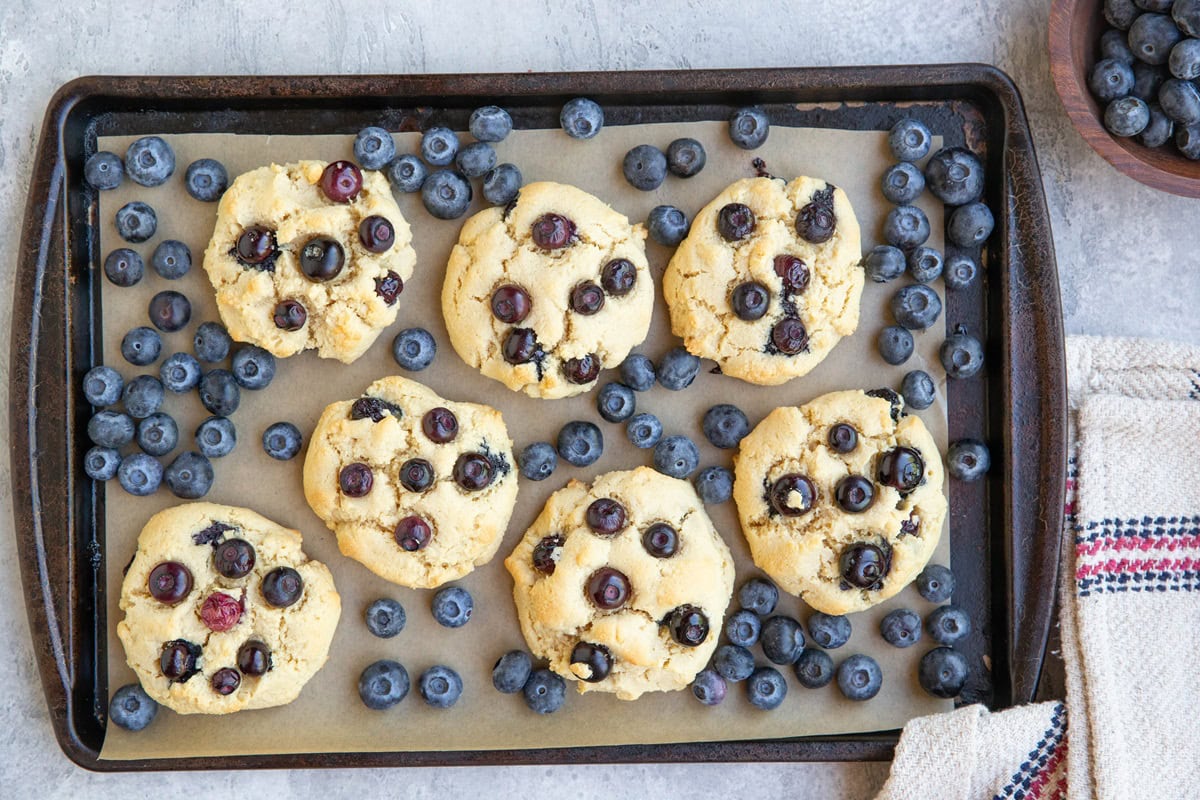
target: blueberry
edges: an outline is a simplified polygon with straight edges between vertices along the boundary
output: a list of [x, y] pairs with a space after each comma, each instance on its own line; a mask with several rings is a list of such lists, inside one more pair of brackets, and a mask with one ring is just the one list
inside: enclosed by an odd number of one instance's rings
[[1193, 80], [1200, 76], [1200, 39], [1185, 39], [1174, 46], [1170, 53], [1168, 64], [1171, 74], [1176, 78], [1184, 80]]
[[156, 412], [161, 406], [164, 399], [164, 387], [159, 379], [149, 375], [140, 375], [125, 385], [122, 397], [124, 406], [128, 414], [135, 419], [142, 419]]
[[120, 399], [124, 383], [120, 374], [113, 368], [101, 364], [89, 370], [85, 375], [82, 384], [84, 396], [91, 405], [98, 407], [103, 407], [112, 405]]
[[1137, 59], [1152, 65], [1162, 65], [1168, 62], [1172, 49], [1184, 37], [1170, 17], [1164, 14], [1146, 13], [1137, 17], [1129, 28], [1128, 37], [1128, 44]]
[[135, 434], [135, 423], [129, 415], [123, 413], [111, 411], [100, 411], [93, 415], [87, 424], [87, 434], [89, 439], [98, 446], [117, 449], [133, 441]]
[[1150, 103], [1148, 107], [1150, 117], [1147, 126], [1138, 136], [1140, 143], [1148, 147], [1158, 147], [1167, 143], [1171, 138], [1174, 132], [1174, 123], [1163, 111], [1157, 103]]
[[227, 357], [232, 341], [224, 326], [216, 322], [204, 322], [198, 326], [193, 339], [193, 350], [197, 358], [201, 361], [212, 363], [223, 361]]
[[590, 139], [599, 133], [604, 123], [604, 115], [600, 106], [593, 101], [585, 98], [576, 98], [566, 103], [561, 110], [559, 119], [562, 129], [571, 137], [577, 139]]
[[395, 158], [396, 152], [395, 142], [390, 132], [379, 126], [370, 126], [360, 130], [357, 134], [353, 146], [354, 157], [363, 169], [374, 170], [382, 170]]
[[164, 413], [154, 413], [139, 421], [137, 425], [136, 440], [139, 447], [147, 454], [153, 456], [164, 456], [177, 446], [179, 437], [177, 424], [172, 417]]
[[758, 616], [751, 611], [743, 609], [731, 615], [726, 621], [724, 628], [726, 637], [732, 644], [747, 648], [751, 647], [758, 642], [761, 632], [761, 623]]
[[657, 148], [646, 144], [642, 144], [634, 147], [625, 154], [622, 167], [624, 176], [628, 183], [639, 190], [646, 191], [657, 189], [664, 181], [667, 171], [667, 160], [665, 154]]
[[660, 441], [663, 431], [663, 427], [660, 420], [654, 415], [649, 413], [640, 413], [633, 416], [628, 422], [626, 428], [626, 435], [633, 445], [641, 449], [647, 449], [653, 447]]
[[447, 170], [437, 170], [429, 175], [421, 187], [422, 201], [431, 215], [439, 219], [455, 219], [466, 213], [472, 198], [472, 190], [468, 181], [461, 174]]
[[273, 459], [284, 461], [294, 458], [300, 451], [302, 444], [302, 437], [298, 428], [293, 424], [286, 422], [276, 422], [268, 427], [263, 433], [262, 440], [264, 451]]
[[109, 281], [115, 285], [124, 288], [132, 286], [141, 280], [145, 272], [144, 261], [138, 253], [128, 248], [119, 248], [110, 252], [106, 258], [103, 266], [104, 272]]
[[936, 397], [936, 391], [934, 383], [930, 375], [922, 370], [913, 370], [906, 374], [902, 382], [901, 391], [906, 407], [916, 410], [923, 410], [929, 408], [933, 403]]
[[805, 648], [805, 638], [802, 626], [795, 619], [785, 616], [772, 616], [763, 624], [760, 639], [764, 655], [773, 663], [781, 665], [793, 664]]
[[212, 158], [202, 158], [191, 163], [185, 173], [185, 189], [192, 198], [204, 202], [217, 202], [229, 186], [228, 172], [222, 163]]
[[894, 157], [901, 161], [912, 162], [919, 160], [927, 155], [930, 149], [932, 141], [932, 134], [924, 124], [914, 119], [902, 119], [893, 126], [889, 133], [888, 140], [889, 146]]
[[716, 672], [727, 681], [738, 682], [745, 680], [751, 675], [755, 668], [754, 656], [746, 647], [735, 645], [721, 645], [716, 649], [712, 663]]
[[915, 346], [912, 334], [905, 328], [898, 326], [887, 326], [880, 331], [877, 341], [877, 346], [881, 356], [888, 364], [897, 365], [904, 363], [911, 357]]
[[206, 495], [211, 488], [214, 477], [213, 468], [208, 458], [196, 451], [186, 451], [177, 456], [165, 470], [165, 481], [169, 489], [178, 497], [186, 499], [197, 499]]
[[738, 593], [738, 598], [740, 606], [761, 616], [769, 615], [774, 611], [779, 597], [779, 590], [771, 581], [761, 578], [753, 578], [743, 584]]
[[820, 612], [816, 612], [808, 619], [808, 628], [809, 634], [815, 643], [826, 649], [835, 649], [841, 647], [849, 640], [852, 630], [851, 622], [847, 617], [830, 615]]
[[703, 469], [694, 477], [693, 482], [698, 495], [705, 504], [720, 504], [728, 501], [732, 498], [733, 474], [729, 469], [721, 466], [711, 466]]
[[109, 709], [109, 719], [120, 728], [135, 732], [145, 729], [153, 720], [158, 710], [158, 703], [148, 696], [139, 684], [128, 684], [118, 689], [111, 699]]
[[274, 356], [266, 350], [255, 345], [243, 345], [234, 354], [231, 360], [231, 373], [238, 386], [250, 390], [258, 390], [266, 388], [274, 378], [276, 367], [276, 362]]
[[415, 155], [405, 154], [397, 157], [386, 167], [386, 174], [389, 181], [395, 189], [404, 193], [414, 193], [421, 189], [428, 175], [428, 170], [424, 163]]
[[960, 325], [954, 333], [947, 337], [939, 349], [939, 357], [948, 377], [957, 379], [972, 377], [980, 371], [984, 362], [984, 353], [982, 345], [978, 339], [965, 333]]
[[155, 492], [159, 487], [162, 481], [163, 471], [161, 464], [157, 459], [143, 453], [133, 453], [123, 458], [118, 469], [117, 477], [121, 486], [130, 494], [137, 496], [146, 496]]
[[729, 120], [729, 135], [734, 144], [740, 148], [747, 150], [755, 149], [764, 144], [768, 137], [770, 128], [768, 115], [763, 109], [756, 107], [748, 107], [736, 110]]
[[372, 602], [366, 610], [365, 617], [366, 627], [371, 634], [379, 638], [391, 638], [397, 635], [404, 629], [406, 622], [406, 615], [402, 605], [396, 600], [389, 598], [381, 598]]
[[513, 129], [513, 124], [510, 114], [505, 110], [493, 104], [476, 109], [471, 113], [468, 124], [468, 129], [473, 137], [480, 142], [496, 142], [504, 140]]
[[1104, 119], [1105, 128], [1114, 136], [1123, 137], [1135, 136], [1143, 131], [1149, 123], [1150, 119], [1149, 108], [1145, 101], [1135, 97], [1126, 97], [1111, 102], [1105, 110]]
[[888, 212], [884, 222], [883, 235], [888, 244], [903, 250], [909, 250], [923, 244], [929, 238], [931, 230], [928, 219], [922, 210], [915, 206], [907, 205], [897, 207]]
[[566, 692], [566, 683], [563, 678], [548, 669], [542, 668], [532, 672], [522, 691], [527, 706], [537, 714], [550, 714], [561, 708], [565, 702]]
[[880, 245], [875, 247], [868, 253], [863, 262], [867, 277], [878, 283], [883, 283], [895, 279], [904, 273], [906, 264], [905, 254], [899, 248], [888, 245]]
[[602, 433], [596, 425], [590, 422], [577, 420], [566, 423], [559, 432], [556, 443], [559, 456], [569, 464], [579, 467], [591, 466], [602, 454], [604, 445]]
[[517, 456], [518, 468], [522, 476], [529, 480], [538, 481], [545, 480], [553, 473], [557, 466], [558, 456], [553, 446], [547, 442], [534, 442], [523, 449]]
[[191, 304], [185, 296], [177, 291], [168, 290], [157, 293], [151, 300], [148, 309], [148, 314], [153, 325], [160, 330], [166, 332], [174, 332], [182, 329], [190, 321], [191, 313]]
[[943, 272], [943, 280], [947, 289], [953, 291], [958, 291], [966, 289], [974, 283], [979, 271], [978, 263], [970, 256], [959, 253], [955, 253], [947, 257]]
[[1194, 83], [1172, 78], [1164, 82], [1158, 93], [1158, 100], [1164, 114], [1180, 125], [1191, 125], [1200, 122], [1200, 93]]
[[689, 353], [684, 347], [674, 347], [664, 355], [657, 366], [656, 372], [659, 383], [668, 390], [676, 391], [684, 389], [692, 383], [699, 371], [700, 359]]
[[990, 235], [994, 226], [994, 218], [988, 207], [979, 201], [958, 207], [953, 213], [947, 226], [947, 236], [952, 243], [960, 247], [969, 249], [980, 246]]
[[1132, 92], [1134, 86], [1135, 78], [1131, 62], [1120, 61], [1112, 58], [1106, 58], [1097, 62], [1089, 75], [1088, 84], [1093, 96], [1103, 104], [1128, 95]]
[[521, 650], [515, 650], [505, 653], [495, 664], [492, 671], [492, 684], [499, 691], [506, 694], [520, 692], [529, 680], [532, 672], [532, 663], [529, 654]]
[[1103, 0], [1103, 16], [1113, 27], [1123, 31], [1128, 29], [1142, 11], [1135, 5], [1134, 0]]
[[211, 459], [225, 456], [233, 450], [236, 444], [236, 429], [233, 422], [226, 417], [216, 416], [210, 416], [201, 423], [196, 430], [194, 436], [197, 448], [201, 454]]
[[937, 321], [942, 309], [942, 303], [935, 291], [925, 285], [920, 284], [902, 287], [893, 297], [890, 303], [890, 308], [894, 318], [899, 325], [910, 330], [923, 330], [929, 328]]
[[149, 187], [158, 186], [166, 182], [175, 171], [175, 158], [173, 150], [162, 138], [155, 136], [138, 138], [128, 147], [124, 161], [126, 171], [132, 181], [142, 186]]
[[1200, 37], [1200, 0], [1174, 0], [1172, 7], [1172, 16], [1180, 31], [1192, 37]]
[[718, 404], [708, 409], [702, 420], [702, 431], [711, 444], [721, 449], [731, 449], [737, 447], [740, 442], [750, 431], [749, 421], [745, 414], [736, 406], [729, 404]]
[[482, 184], [482, 193], [485, 200], [492, 205], [505, 206], [515, 200], [523, 183], [523, 178], [519, 169], [511, 163], [502, 163], [489, 170], [484, 176]]
[[897, 205], [911, 204], [924, 190], [925, 182], [924, 176], [920, 169], [908, 162], [901, 162], [892, 166], [886, 170], [881, 180], [881, 190], [886, 200]]
[[932, 695], [942, 698], [953, 698], [961, 693], [969, 674], [969, 667], [966, 657], [952, 648], [943, 646], [935, 648], [924, 655], [918, 665], [918, 679], [920, 686]]
[[945, 605], [934, 609], [926, 619], [926, 630], [934, 641], [943, 645], [951, 645], [970, 634], [972, 627], [968, 616], [960, 607], [952, 605]]
[[627, 357], [620, 367], [620, 376], [623, 383], [637, 392], [647, 391], [653, 387], [656, 380], [656, 372], [652, 361], [644, 355], [635, 353]]
[[925, 168], [926, 182], [932, 193], [947, 205], [958, 206], [978, 200], [982, 195], [984, 187], [984, 169], [978, 158], [965, 148], [954, 147], [941, 149], [931, 157]]
[[667, 205], [659, 205], [652, 209], [648, 217], [647, 224], [650, 237], [659, 244], [670, 247], [678, 246], [688, 234], [690, 227], [690, 223], [683, 211], [673, 206]]
[[1175, 134], [1175, 144], [1182, 155], [1191, 160], [1200, 160], [1200, 124], [1177, 127]]
[[931, 283], [943, 274], [943, 258], [941, 252], [931, 247], [921, 246], [910, 251], [907, 259], [909, 272], [912, 278], [919, 283]]
[[926, 600], [933, 603], [942, 603], [949, 599], [953, 594], [956, 582], [953, 573], [946, 566], [935, 564], [928, 564], [917, 576], [915, 583], [918, 593]]
[[1135, 59], [1133, 52], [1129, 48], [1125, 32], [1114, 29], [1109, 29], [1102, 34], [1100, 41], [1100, 51], [1103, 59], [1112, 59], [1130, 65]]
[[164, 240], [155, 249], [152, 256], [152, 266], [157, 274], [166, 279], [179, 279], [188, 273], [192, 263], [190, 250], [185, 243], [175, 240]]
[[704, 167], [706, 163], [706, 151], [700, 142], [691, 138], [679, 138], [671, 142], [666, 153], [668, 170], [673, 174], [684, 178], [691, 177], [699, 173]]
[[199, 394], [202, 405], [212, 414], [220, 416], [231, 416], [237, 409], [240, 403], [240, 392], [235, 378], [229, 371], [222, 369], [214, 369], [203, 375], [198, 386]]
[[429, 129], [423, 134], [420, 145], [421, 156], [428, 165], [444, 167], [452, 163], [459, 150], [459, 142], [457, 136], [449, 128], [442, 126], [436, 126]]
[[967, 482], [980, 480], [990, 467], [990, 453], [985, 443], [975, 439], [960, 439], [950, 444], [946, 456], [948, 473], [952, 478]]
[[880, 632], [885, 641], [898, 648], [906, 648], [917, 642], [921, 638], [922, 626], [921, 618], [917, 613], [909, 609], [895, 609], [884, 616], [880, 623]]
[[621, 383], [611, 382], [606, 384], [600, 389], [596, 399], [597, 409], [601, 417], [607, 421], [615, 423], [625, 421], [634, 415], [636, 403], [634, 392], [631, 388]]
[[142, 201], [134, 201], [126, 204], [117, 211], [115, 217], [115, 223], [118, 234], [126, 241], [133, 243], [145, 242], [155, 234], [157, 227], [157, 217], [152, 207]]
[[1135, 61], [1132, 66], [1134, 75], [1134, 85], [1131, 93], [1149, 103], [1156, 100], [1161, 87], [1169, 75], [1165, 67], [1148, 65], [1140, 61]]
[[792, 667], [799, 683], [803, 686], [811, 689], [820, 688], [829, 684], [834, 676], [834, 668], [832, 659], [825, 651], [811, 648], [804, 651]]
[[654, 447], [653, 456], [653, 464], [655, 469], [666, 475], [677, 478], [684, 478], [696, 470], [699, 464], [699, 453], [695, 444], [687, 436], [673, 435], [660, 440]]
[[189, 354], [180, 352], [173, 354], [164, 360], [160, 366], [160, 379], [165, 389], [173, 393], [182, 393], [190, 391], [198, 385], [201, 374], [201, 368], [199, 362]]
[[399, 332], [393, 341], [392, 352], [396, 363], [403, 369], [411, 371], [420, 371], [430, 366], [436, 354], [437, 347], [433, 336], [426, 330], [422, 328], [407, 328]]
[[121, 184], [124, 174], [124, 168], [120, 158], [113, 153], [106, 151], [100, 151], [89, 157], [85, 163], [84, 170], [84, 177], [87, 183], [97, 190], [104, 191], [115, 189]]
[[460, 587], [453, 586], [440, 589], [434, 596], [432, 603], [432, 611], [434, 619], [441, 625], [448, 628], [459, 628], [466, 624], [469, 620], [473, 611], [473, 600], [469, 592]]
[[410, 681], [406, 668], [394, 660], [379, 660], [370, 665], [362, 672], [358, 682], [358, 691], [364, 706], [374, 710], [384, 710], [397, 704], [409, 693]]
[[84, 470], [86, 475], [93, 480], [106, 481], [116, 476], [121, 459], [119, 453], [115, 448], [94, 446], [87, 451], [84, 457]]
[[837, 685], [847, 699], [855, 701], [864, 701], [873, 698], [882, 688], [882, 673], [878, 664], [873, 658], [859, 653], [848, 657], [837, 668]]
[[456, 157], [455, 162], [459, 171], [468, 178], [476, 178], [481, 177], [490, 171], [496, 165], [497, 157], [495, 150], [491, 145], [485, 142], [474, 142], [460, 149]]
[[692, 693], [704, 706], [718, 706], [725, 698], [727, 691], [727, 685], [725, 679], [712, 669], [705, 669], [698, 673], [691, 684]]
[[783, 701], [787, 693], [787, 684], [782, 674], [772, 667], [763, 666], [754, 670], [747, 680], [747, 697], [751, 704], [762, 710], [771, 710], [777, 708]]

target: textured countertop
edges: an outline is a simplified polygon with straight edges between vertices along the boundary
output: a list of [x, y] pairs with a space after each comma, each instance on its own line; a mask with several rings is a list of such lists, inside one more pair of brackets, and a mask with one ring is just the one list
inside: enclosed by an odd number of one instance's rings
[[[260, 0], [154, 0], [134, 5], [107, 0], [10, 0], [0, 4], [0, 231], [0, 276], [13, 283], [17, 240], [31, 163], [45, 105], [58, 85], [81, 74], [393, 73], [860, 65], [976, 61], [994, 64], [1011, 74], [1024, 95], [1042, 168], [1058, 257], [1067, 333], [1162, 336], [1200, 344], [1200, 226], [1195, 224], [1197, 203], [1150, 190], [1109, 168], [1071, 128], [1050, 82], [1046, 43], [1047, 0], [952, 4], [939, 0], [840, 0], [701, 2], [560, 0], [442, 3], [358, 0], [267, 2]], [[162, 796], [372, 796], [512, 798], [541, 795], [578, 797], [744, 795], [748, 786], [759, 797], [870, 797], [886, 777], [887, 765], [772, 764], [476, 768], [374, 771], [95, 775], [76, 768], [54, 742], [33, 658], [16, 564], [9, 488], [0, 488], [0, 599], [0, 674], [7, 677], [0, 698], [0, 789], [9, 796], [157, 797]], [[8, 337], [11, 303], [0, 299], [0, 336]], [[8, 419], [0, 421], [0, 440], [8, 441]], [[6, 358], [0, 370], [7, 384]]]

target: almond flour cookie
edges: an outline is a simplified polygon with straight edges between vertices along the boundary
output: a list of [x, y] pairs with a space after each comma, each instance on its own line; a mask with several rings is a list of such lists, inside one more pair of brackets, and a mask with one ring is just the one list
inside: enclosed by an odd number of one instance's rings
[[296, 163], [263, 167], [240, 175], [221, 198], [213, 236], [205, 252], [204, 267], [214, 287], [220, 316], [233, 339], [257, 344], [280, 358], [308, 349], [316, 349], [320, 356], [350, 363], [362, 355], [397, 315], [396, 301], [415, 265], [410, 229], [395, 202], [386, 178], [376, 171], [363, 172], [348, 162], [303, 161]]
[[920, 418], [903, 415], [903, 399], [887, 389], [867, 394], [857, 390], [828, 393], [803, 406], [776, 408], [743, 439], [735, 459], [734, 500], [755, 563], [782, 587], [820, 612], [837, 615], [866, 609], [895, 595], [923, 569], [940, 537], [947, 511], [941, 456]]
[[137, 674], [142, 687], [153, 699], [181, 714], [217, 714], [282, 705], [291, 702], [325, 662], [342, 606], [327, 567], [304, 556], [301, 533], [281, 526], [248, 509], [205, 503], [190, 503], [154, 514], [141, 532], [135, 554], [123, 581], [120, 606], [126, 617], [116, 627], [130, 666]]
[[484, 405], [446, 401], [421, 383], [400, 377], [386, 377], [371, 384], [361, 398], [333, 403], [324, 410], [313, 432], [304, 465], [304, 491], [310, 507], [337, 535], [340, 551], [387, 580], [412, 588], [430, 588], [461, 577], [495, 556], [515, 504], [518, 485], [509, 436], [499, 412]]
[[617, 366], [647, 335], [653, 306], [653, 285], [644, 250], [646, 231], [593, 196], [571, 186], [542, 181], [523, 186], [517, 199], [504, 208], [489, 208], [467, 220], [449, 259], [442, 295], [443, 312], [452, 345], [465, 362], [516, 391], [543, 398], [568, 397], [591, 389], [601, 369]]
[[647, 692], [684, 689], [707, 663], [716, 646], [734, 577], [733, 559], [690, 484], [641, 466], [637, 470], [607, 473], [596, 478], [590, 486], [574, 480], [552, 495], [505, 564], [515, 581], [514, 596], [523, 633], [534, 655], [550, 660], [550, 669], [579, 683], [579, 691], [606, 691], [629, 701]]
[[859, 226], [845, 192], [823, 181], [800, 176], [791, 182], [762, 177], [734, 182], [696, 215], [689, 234], [676, 251], [665, 272], [662, 287], [670, 312], [673, 332], [684, 339], [686, 348], [694, 355], [715, 360], [724, 373], [761, 385], [776, 385], [810, 372], [844, 336], [852, 335], [859, 321], [859, 304], [864, 282]]

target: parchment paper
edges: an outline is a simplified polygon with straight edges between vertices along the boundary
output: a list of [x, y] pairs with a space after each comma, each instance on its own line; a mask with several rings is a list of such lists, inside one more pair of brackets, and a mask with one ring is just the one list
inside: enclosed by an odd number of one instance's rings
[[[216, 481], [206, 500], [249, 507], [304, 534], [305, 551], [330, 566], [344, 605], [328, 662], [290, 706], [223, 716], [181, 716], [163, 708], [150, 729], [135, 735], [108, 725], [102, 759], [343, 751], [466, 750], [752, 739], [893, 729], [913, 717], [950, 709], [953, 703], [932, 698], [917, 685], [916, 666], [929, 641], [901, 651], [884, 643], [877, 623], [889, 610], [906, 605], [926, 614], [930, 608], [911, 586], [887, 603], [851, 617], [855, 632], [847, 645], [831, 653], [836, 663], [856, 652], [877, 658], [884, 673], [883, 691], [869, 702], [847, 702], [833, 684], [815, 691], [802, 688], [787, 668], [789, 695], [779, 709], [763, 713], [746, 702], [742, 685], [730, 684], [728, 699], [718, 708], [703, 707], [687, 692], [651, 694], [631, 703], [597, 692], [580, 697], [570, 684], [566, 707], [544, 718], [528, 711], [520, 695], [501, 695], [490, 684], [490, 670], [501, 653], [525, 646], [515, 616], [509, 576], [501, 564], [551, 493], [569, 480], [651, 463], [651, 453], [631, 447], [621, 426], [599, 420], [592, 393], [566, 400], [537, 400], [512, 392], [464, 365], [447, 342], [439, 301], [444, 266], [462, 221], [438, 221], [425, 212], [418, 195], [401, 195], [398, 202], [413, 230], [418, 267], [399, 300], [399, 319], [350, 367], [306, 353], [280, 362], [274, 383], [262, 392], [242, 391], [236, 451], [214, 462]], [[432, 331], [440, 347], [433, 366], [415, 377], [450, 399], [484, 402], [500, 408], [517, 449], [534, 440], [553, 441], [563, 422], [590, 419], [603, 428], [605, 455], [589, 469], [562, 464], [551, 478], [538, 484], [521, 479], [518, 504], [497, 558], [459, 582], [475, 596], [474, 616], [465, 627], [451, 631], [435, 624], [429, 611], [432, 593], [393, 586], [338, 552], [334, 536], [304, 503], [301, 481], [303, 455], [290, 462], [272, 461], [261, 448], [262, 431], [274, 421], [291, 420], [307, 437], [326, 403], [357, 396], [379, 376], [400, 373], [389, 351], [396, 331], [416, 324]], [[773, 127], [767, 145], [749, 154], [731, 145], [724, 122], [605, 127], [593, 141], [573, 141], [557, 130], [517, 132], [496, 146], [501, 160], [518, 164], [527, 182], [548, 179], [571, 183], [599, 196], [636, 222], [661, 202], [677, 205], [691, 216], [732, 180], [752, 175], [751, 158], [762, 157], [771, 174], [820, 176], [846, 190], [862, 225], [864, 251], [876, 243], [887, 207], [877, 184], [889, 161], [884, 133]], [[140, 370], [124, 362], [118, 349], [125, 330], [148, 323], [147, 304], [156, 291], [182, 290], [193, 304], [192, 325], [164, 337], [163, 355], [188, 350], [197, 323], [218, 319], [210, 285], [199, 263], [213, 227], [216, 205], [193, 201], [183, 190], [182, 172], [194, 158], [216, 157], [234, 174], [273, 162], [351, 157], [352, 136], [253, 136], [193, 134], [167, 136], [177, 155], [177, 174], [164, 186], [148, 189], [130, 183], [100, 197], [102, 253], [124, 245], [114, 231], [113, 214], [123, 203], [140, 198], [158, 212], [158, 234], [135, 248], [146, 260], [146, 277], [133, 288], [117, 288], [102, 278], [104, 360], [127, 376], [158, 372], [158, 363]], [[661, 416], [667, 433], [685, 433], [701, 446], [702, 465], [730, 464], [730, 454], [710, 447], [699, 428], [703, 411], [719, 401], [739, 404], [755, 424], [778, 405], [797, 404], [834, 389], [898, 387], [906, 371], [923, 367], [939, 383], [938, 403], [920, 414], [942, 449], [946, 444], [945, 377], [936, 357], [945, 326], [917, 334], [917, 353], [906, 365], [890, 367], [876, 354], [875, 337], [890, 320], [886, 303], [898, 286], [867, 283], [858, 333], [842, 341], [816, 370], [781, 387], [761, 388], [710, 372], [707, 361], [693, 386], [680, 393], [657, 388], [637, 396], [638, 408]], [[106, 540], [109, 686], [112, 690], [134, 679], [115, 634], [122, 574], [141, 528], [152, 513], [180, 502], [164, 487], [151, 498], [131, 497], [114, 480], [107, 488]], [[698, 138], [709, 152], [706, 169], [690, 180], [670, 176], [659, 190], [646, 193], [631, 189], [620, 174], [623, 154], [635, 144], [651, 143], [663, 149], [680, 135]], [[403, 662], [415, 684], [409, 697], [387, 712], [368, 711], [357, 697], [356, 682], [363, 667], [382, 657]], [[464, 695], [451, 710], [426, 708], [415, 687], [418, 674], [433, 664], [451, 665], [464, 678]], [[390, 641], [373, 638], [362, 621], [366, 605], [383, 595], [398, 599], [408, 612], [406, 629]], [[154, 247], [166, 238], [181, 239], [193, 250], [192, 272], [178, 281], [165, 281], [149, 268]], [[707, 508], [736, 557], [738, 585], [755, 573], [731, 503]], [[168, 396], [163, 408], [181, 424], [180, 451], [194, 448], [192, 432], [207, 414], [194, 393]], [[648, 341], [638, 349], [655, 359], [678, 342], [670, 334], [667, 310], [659, 296]], [[941, 247], [942, 210], [927, 194], [920, 203], [933, 224], [932, 246]], [[654, 277], [659, 279], [672, 251], [651, 242], [647, 244]], [[795, 598], [783, 594], [777, 612], [806, 620], [811, 611]], [[132, 137], [101, 138], [100, 148], [123, 154]], [[418, 134], [397, 135], [399, 152], [416, 152]], [[933, 560], [948, 564], [950, 543], [944, 534]], [[484, 206], [477, 180], [472, 213]]]

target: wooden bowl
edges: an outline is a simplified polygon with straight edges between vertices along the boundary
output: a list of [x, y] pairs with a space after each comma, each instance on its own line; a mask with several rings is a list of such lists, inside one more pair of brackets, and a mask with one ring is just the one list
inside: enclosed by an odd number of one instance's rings
[[1056, 89], [1074, 126], [1093, 149], [1121, 172], [1148, 186], [1182, 196], [1200, 197], [1200, 161], [1187, 160], [1170, 143], [1157, 148], [1144, 147], [1134, 138], [1113, 137], [1103, 126], [1103, 108], [1092, 96], [1087, 86], [1087, 78], [1098, 58], [1100, 34], [1109, 26], [1103, 17], [1101, 0], [1053, 0], [1049, 22], [1049, 49], [1051, 70]]

